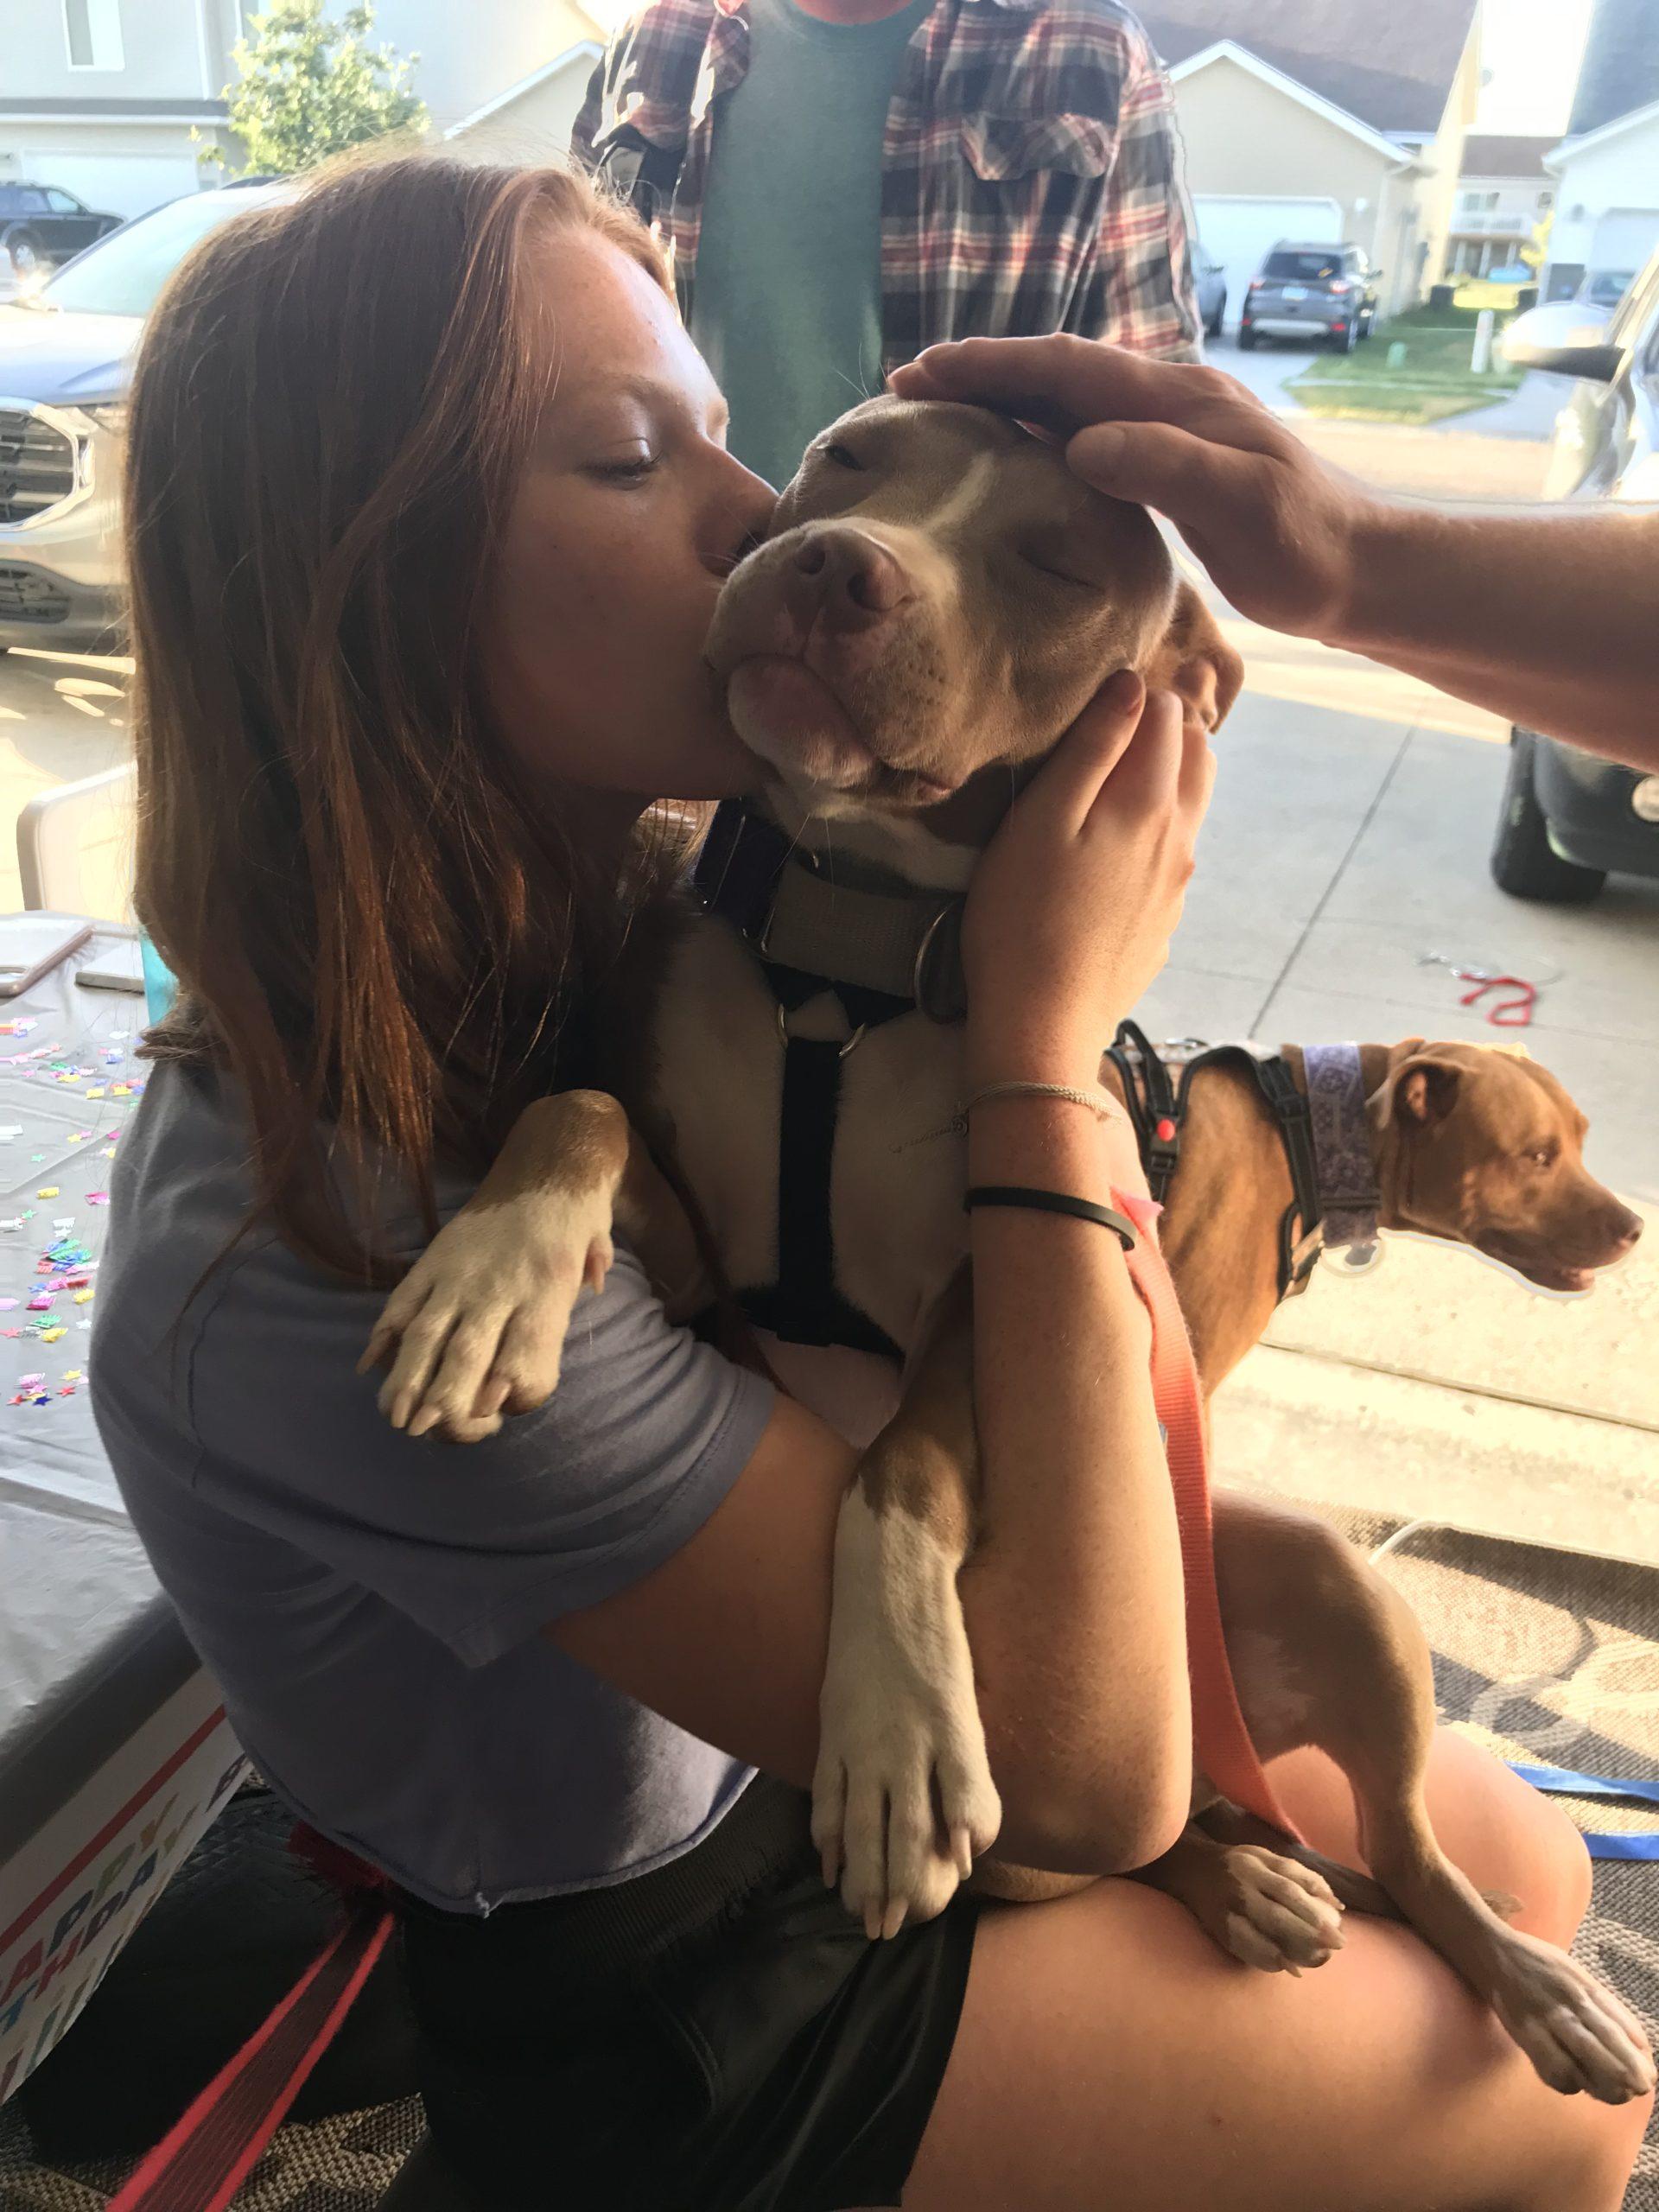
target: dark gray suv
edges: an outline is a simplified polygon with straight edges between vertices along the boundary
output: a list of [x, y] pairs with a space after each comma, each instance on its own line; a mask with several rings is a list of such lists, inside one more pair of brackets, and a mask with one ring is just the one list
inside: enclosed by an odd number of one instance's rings
[[1380, 272], [1371, 268], [1363, 250], [1357, 245], [1306, 244], [1282, 241], [1266, 256], [1258, 276], [1250, 282], [1241, 315], [1238, 340], [1241, 349], [1251, 350], [1260, 337], [1300, 338], [1305, 344], [1323, 340], [1338, 351], [1348, 352], [1370, 334], [1376, 316]]

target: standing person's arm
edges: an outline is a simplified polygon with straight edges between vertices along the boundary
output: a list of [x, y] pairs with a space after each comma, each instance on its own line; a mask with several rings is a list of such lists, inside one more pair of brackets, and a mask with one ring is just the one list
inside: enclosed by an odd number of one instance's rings
[[1151, 506], [1173, 521], [1228, 599], [1250, 619], [1365, 652], [1513, 721], [1636, 766], [1659, 768], [1659, 508], [1546, 506], [1522, 512], [1470, 512], [1389, 500], [1328, 466], [1243, 388], [1218, 371], [1155, 363], [1117, 348], [1059, 339], [974, 342], [932, 349], [891, 379], [903, 397], [985, 399], [1069, 435], [1067, 457], [1077, 474], [1104, 493]]
[[604, 86], [610, 57], [609, 49], [592, 70], [583, 102], [572, 127], [570, 152], [575, 165], [591, 174], [594, 167], [594, 143], [603, 118]]
[[1122, 89], [1115, 155], [1108, 181], [1093, 272], [1067, 319], [1068, 330], [1172, 360], [1197, 361], [1201, 351], [1201, 328], [1192, 264], [1192, 226], [1184, 179], [1184, 156], [1169, 78], [1143, 32], [1137, 25], [1128, 27], [1128, 67]]

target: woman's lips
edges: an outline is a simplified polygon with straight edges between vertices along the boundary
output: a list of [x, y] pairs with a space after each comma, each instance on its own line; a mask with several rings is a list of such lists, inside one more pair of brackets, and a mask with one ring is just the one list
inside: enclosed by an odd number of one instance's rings
[[875, 786], [901, 787], [914, 804], [934, 804], [950, 796], [953, 787], [882, 759], [865, 740], [831, 687], [799, 658], [768, 653], [743, 659], [732, 672], [728, 689], [728, 716], [745, 746], [783, 775], [829, 791], [849, 791]]

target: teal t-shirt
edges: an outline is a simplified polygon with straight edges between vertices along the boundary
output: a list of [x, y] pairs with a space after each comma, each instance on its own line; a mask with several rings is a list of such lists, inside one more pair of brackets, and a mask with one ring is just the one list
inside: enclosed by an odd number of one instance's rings
[[716, 113], [697, 256], [690, 330], [732, 406], [730, 448], [747, 466], [778, 486], [793, 474], [805, 445], [846, 409], [881, 389], [880, 209], [883, 135], [904, 49], [933, 0], [912, 0], [899, 12], [874, 23], [849, 25], [820, 22], [790, 0], [749, 0], [751, 55], [747, 75], [721, 102]]

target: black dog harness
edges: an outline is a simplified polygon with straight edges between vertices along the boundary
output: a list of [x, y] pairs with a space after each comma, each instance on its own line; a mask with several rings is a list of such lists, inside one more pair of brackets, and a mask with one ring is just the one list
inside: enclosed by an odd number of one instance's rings
[[1178, 1165], [1192, 1077], [1202, 1069], [1224, 1065], [1247, 1069], [1274, 1116], [1289, 1171], [1294, 1196], [1281, 1219], [1278, 1285], [1281, 1300], [1303, 1291], [1323, 1248], [1327, 1202], [1322, 1192], [1310, 1106], [1283, 1058], [1244, 1043], [1203, 1047], [1181, 1065], [1173, 1084], [1167, 1067], [1137, 1025], [1128, 1020], [1121, 1024], [1107, 1056], [1120, 1076], [1152, 1196], [1161, 1205]]
[[[731, 924], [749, 945], [775, 999], [785, 1056], [779, 1133], [777, 1281], [769, 1287], [740, 1289], [740, 1301], [751, 1321], [789, 1343], [839, 1344], [898, 1358], [900, 1349], [836, 1287], [830, 1205], [832, 1162], [842, 1063], [868, 1032], [912, 1011], [942, 1023], [960, 1021], [967, 1010], [960, 952], [961, 895], [924, 890], [865, 863], [824, 858], [796, 847], [776, 826], [741, 804], [720, 808], [692, 878], [707, 911]], [[842, 1041], [792, 1035], [790, 1014], [825, 993], [838, 1001], [849, 1033]]]

